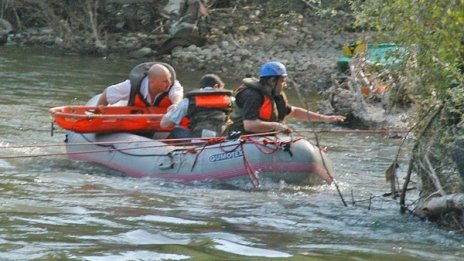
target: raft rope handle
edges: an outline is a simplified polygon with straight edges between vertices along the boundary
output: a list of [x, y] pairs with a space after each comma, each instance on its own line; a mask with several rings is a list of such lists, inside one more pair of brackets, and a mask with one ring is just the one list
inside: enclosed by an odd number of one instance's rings
[[[286, 145], [288, 147], [290, 144], [299, 140], [303, 138], [301, 137], [295, 139], [292, 137], [291, 141], [285, 142], [281, 141], [277, 141], [277, 137], [275, 137], [275, 140], [272, 140], [268, 137], [261, 142], [251, 139], [251, 137], [256, 136], [263, 136], [261, 135], [242, 135], [240, 138], [240, 143], [231, 150], [226, 151], [221, 143], [220, 146], [221, 150], [225, 152], [230, 152], [234, 151], [240, 147], [242, 154], [243, 161], [245, 169], [247, 172], [250, 182], [253, 186], [254, 189], [259, 188], [260, 184], [259, 178], [256, 174], [248, 160], [242, 145], [247, 142], [250, 142], [255, 145], [260, 152], [264, 154], [268, 155], [272, 154], [276, 152], [280, 149], [285, 149]], [[275, 148], [268, 152], [263, 150], [261, 146], [267, 147], [266, 144], [275, 144]], [[288, 152], [292, 155], [290, 151]], [[269, 141], [266, 140], [271, 140]]]
[[193, 171], [194, 167], [195, 167], [198, 160], [199, 156], [204, 150], [208, 144], [209, 143], [205, 143], [201, 148], [199, 152], [196, 152], [195, 158], [191, 168], [191, 171]]
[[[146, 154], [140, 155], [142, 154], [136, 154], [125, 151], [125, 149], [120, 149], [119, 152], [126, 155], [140, 157], [162, 156], [168, 155], [166, 154]], [[153, 145], [140, 147], [134, 148], [136, 147], [129, 147], [129, 149], [135, 148], [133, 149], [142, 148], [148, 148], [165, 147], [166, 145], [164, 144], [162, 145]], [[117, 149], [115, 145], [116, 144], [108, 144], [106, 145], [97, 145], [95, 146], [102, 147], [108, 147], [112, 148]], [[83, 139], [87, 140], [88, 143], [91, 143], [91, 139], [90, 141], [84, 134], [79, 134], [81, 135]], [[168, 154], [173, 152], [177, 150], [175, 149], [168, 152]], [[192, 147], [186, 147], [187, 150], [191, 148]]]
[[[260, 141], [256, 140], [250, 139], [251, 141], [261, 153], [268, 155], [276, 153], [280, 148], [281, 141], [278, 141], [277, 138], [275, 140], [271, 140], [269, 142], [268, 139], [264, 139]], [[273, 149], [266, 145], [268, 145], [269, 144], [274, 144], [274, 148]], [[264, 148], [270, 149], [266, 152]]]
[[244, 135], [240, 136], [239, 141], [240, 141], [238, 145], [233, 147], [231, 150], [225, 150], [223, 144], [219, 144], [220, 149], [224, 152], [232, 152], [240, 148], [242, 152], [242, 156], [244, 167], [247, 172], [249, 180], [253, 187], [253, 189], [256, 189], [260, 187], [260, 183], [259, 178], [256, 174], [247, 158], [243, 145], [244, 144], [248, 142], [255, 144], [259, 150], [265, 154], [271, 154], [269, 153], [264, 153], [257, 145], [251, 137], [256, 136], [262, 136], [262, 134], [257, 134], [259, 135]]
[[[121, 148], [117, 148], [110, 146], [112, 148], [97, 150], [91, 150], [74, 152], [58, 153], [48, 153], [29, 155], [4, 156], [0, 156], [0, 159], [5, 159], [26, 158], [42, 157], [49, 156], [58, 156], [77, 155], [83, 154], [100, 153], [107, 152], [120, 151], [122, 152], [128, 150], [150, 148], [157, 147], [155, 146], [147, 146], [137, 147]], [[149, 155], [136, 155], [139, 156], [168, 156], [168, 154], [151, 154]]]
[[243, 148], [243, 144], [246, 143], [246, 139], [242, 139], [240, 143], [240, 147], [242, 151], [242, 155], [244, 166], [247, 172], [250, 182], [253, 186], [254, 189], [256, 189], [260, 187], [259, 176], [258, 178], [255, 172], [252, 168], [246, 156], [245, 152]]
[[[71, 143], [62, 142], [58, 143], [40, 144], [30, 145], [8, 146], [0, 146], [0, 149], [12, 149], [29, 148], [52, 147], [70, 146], [89, 145], [111, 145], [115, 144], [138, 143], [163, 142], [167, 144], [152, 146], [154, 147], [175, 146], [170, 143], [180, 141], [185, 141], [185, 143], [176, 143], [175, 147], [176, 146], [189, 145], [193, 144], [191, 142], [192, 139], [208, 140], [212, 138], [179, 138], [177, 139], [168, 139], [146, 140], [141, 140], [119, 141], [92, 142], [91, 141], [87, 142]], [[226, 139], [226, 137], [215, 137], [215, 139], [222, 138]]]
[[[302, 139], [303, 139], [303, 137], [299, 137], [295, 138], [292, 136], [290, 141], [285, 141], [279, 140], [276, 136], [274, 141], [268, 137], [265, 138], [268, 138], [261, 141], [254, 140], [252, 139], [247, 139], [250, 140], [257, 147], [260, 152], [267, 155], [275, 153], [281, 149], [288, 151], [289, 151], [290, 144], [291, 144]], [[275, 144], [275, 148], [273, 149], [269, 148], [268, 144]], [[269, 149], [271, 151], [266, 151], [262, 148], [264, 147]]]
[[[29, 146], [6, 147], [0, 147], [1, 148], [17, 149], [18, 148], [43, 147], [61, 146], [68, 145], [95, 145], [105, 147], [110, 147], [110, 149], [92, 150], [82, 151], [76, 152], [54, 153], [48, 153], [29, 155], [2, 156], [0, 156], [0, 159], [29, 158], [35, 157], [56, 156], [61, 156], [74, 155], [96, 153], [119, 151], [122, 153], [128, 154], [136, 156], [167, 156], [167, 154], [152, 154], [136, 155], [125, 152], [129, 150], [152, 148], [171, 146], [169, 144], [142, 146], [135, 147], [119, 148], [114, 147], [115, 144], [139, 143], [155, 142], [159, 140], [139, 141], [101, 142], [91, 142], [82, 133], [81, 135], [83, 138], [89, 141], [89, 142], [74, 143], [62, 144], [48, 144], [40, 146], [36, 145], [37, 146], [27, 145]], [[183, 148], [184, 151], [195, 149], [197, 148], [194, 146], [193, 146]], [[179, 150], [180, 149], [176, 149], [172, 151]]]
[[218, 137], [210, 139], [210, 140], [203, 145], [199, 152], [197, 150], [189, 152], [196, 153], [196, 156], [191, 169], [193, 171], [199, 156], [205, 149], [208, 149], [207, 146], [208, 145], [219, 143], [219, 147], [221, 151], [228, 152], [232, 152], [239, 148], [240, 148], [242, 152], [242, 156], [244, 164], [245, 170], [246, 170], [251, 184], [252, 184], [254, 190], [260, 187], [260, 184], [259, 179], [252, 168], [245, 154], [245, 152], [242, 145], [248, 141], [250, 136], [261, 136], [259, 135], [245, 135], [247, 136], [242, 136], [239, 141], [240, 141], [238, 145], [233, 147], [233, 149], [229, 150], [224, 150], [225, 146], [221, 143], [227, 138], [223, 137]]
[[[129, 143], [140, 142], [138, 143], [153, 142], [166, 142], [185, 141], [190, 143], [187, 144], [192, 144], [189, 141], [193, 138], [180, 138], [176, 139], [163, 139], [143, 141], [114, 141], [100, 142], [70, 143], [66, 144], [62, 142], [57, 143], [39, 144], [30, 145], [8, 146], [0, 146], [0, 149], [6, 149], [29, 148], [33, 147], [35, 148], [44, 147], [67, 146], [90, 145], [97, 145], [114, 144]], [[296, 133], [310, 132], [312, 133], [316, 132], [321, 133], [336, 133], [359, 134], [367, 134], [378, 133], [382, 134], [397, 133], [407, 133], [409, 130], [334, 130], [312, 129], [307, 130], [295, 130]], [[277, 134], [280, 132], [265, 132], [267, 133], [262, 133], [243, 135], [241, 137], [268, 136]], [[207, 140], [212, 138], [194, 138], [196, 139]], [[222, 138], [226, 139], [226, 137], [215, 137], [218, 138]], [[300, 134], [300, 136], [306, 136], [301, 134]], [[166, 146], [165, 144], [160, 146]], [[56, 128], [53, 129], [56, 130]]]

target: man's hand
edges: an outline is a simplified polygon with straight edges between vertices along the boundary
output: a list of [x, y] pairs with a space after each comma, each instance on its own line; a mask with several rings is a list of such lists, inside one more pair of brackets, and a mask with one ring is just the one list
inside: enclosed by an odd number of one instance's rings
[[324, 122], [329, 123], [339, 122], [343, 122], [346, 118], [345, 116], [337, 115], [328, 115], [326, 116], [325, 117]]

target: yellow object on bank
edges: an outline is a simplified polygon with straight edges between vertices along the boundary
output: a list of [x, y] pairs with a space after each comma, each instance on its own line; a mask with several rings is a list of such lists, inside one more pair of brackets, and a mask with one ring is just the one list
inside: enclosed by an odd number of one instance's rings
[[360, 53], [364, 53], [367, 52], [367, 44], [365, 43], [360, 42], [356, 42], [349, 45], [343, 47], [342, 50], [343, 54], [348, 57], [352, 57], [356, 54]]

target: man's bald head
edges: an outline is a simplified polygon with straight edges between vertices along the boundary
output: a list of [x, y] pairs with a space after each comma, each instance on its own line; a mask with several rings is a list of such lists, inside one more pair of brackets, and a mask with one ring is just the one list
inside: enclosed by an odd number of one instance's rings
[[148, 76], [151, 78], [153, 77], [164, 76], [167, 74], [170, 78], [171, 76], [171, 74], [168, 68], [161, 64], [153, 64], [150, 68], [148, 72]]
[[152, 94], [155, 94], [168, 91], [172, 84], [173, 84], [172, 80], [172, 76], [170, 70], [165, 66], [161, 64], [155, 64], [150, 67], [148, 74], [150, 85], [150, 90]]

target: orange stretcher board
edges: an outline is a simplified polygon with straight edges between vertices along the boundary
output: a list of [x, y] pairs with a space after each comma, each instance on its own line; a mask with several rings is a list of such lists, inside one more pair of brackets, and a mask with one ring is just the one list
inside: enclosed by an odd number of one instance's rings
[[169, 131], [173, 128], [161, 128], [160, 123], [162, 116], [166, 113], [166, 108], [152, 107], [142, 108], [144, 107], [122, 106], [62, 106], [49, 109], [53, 119], [61, 128], [79, 133], [94, 133], [117, 132], [134, 132]]

